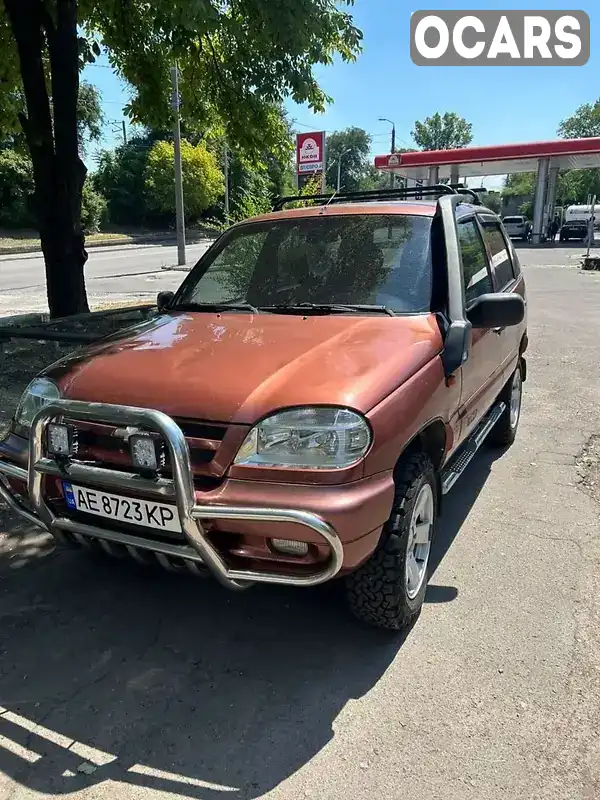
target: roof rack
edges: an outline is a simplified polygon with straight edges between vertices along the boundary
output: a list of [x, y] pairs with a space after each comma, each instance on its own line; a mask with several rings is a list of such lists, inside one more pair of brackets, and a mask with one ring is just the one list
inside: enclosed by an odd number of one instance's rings
[[474, 204], [480, 205], [480, 200], [475, 190], [452, 186], [445, 184], [438, 184], [430, 186], [405, 188], [391, 188], [387, 189], [327, 194], [319, 194], [304, 196], [300, 195], [281, 197], [274, 204], [273, 211], [282, 210], [288, 203], [297, 202], [321, 201], [325, 204], [373, 201], [400, 200], [413, 198], [418, 199], [428, 196], [450, 195], [463, 194], [471, 197]]

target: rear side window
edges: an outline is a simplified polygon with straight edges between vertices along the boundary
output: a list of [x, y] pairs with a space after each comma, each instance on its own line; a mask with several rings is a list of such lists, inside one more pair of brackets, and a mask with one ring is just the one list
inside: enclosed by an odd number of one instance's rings
[[490, 220], [480, 220], [483, 228], [483, 233], [484, 239], [488, 252], [492, 269], [495, 275], [498, 289], [502, 289], [514, 279], [513, 268], [511, 258], [505, 238], [498, 223]]
[[492, 283], [486, 251], [475, 219], [458, 224], [459, 242], [462, 258], [466, 301], [467, 305], [479, 296], [493, 291]]

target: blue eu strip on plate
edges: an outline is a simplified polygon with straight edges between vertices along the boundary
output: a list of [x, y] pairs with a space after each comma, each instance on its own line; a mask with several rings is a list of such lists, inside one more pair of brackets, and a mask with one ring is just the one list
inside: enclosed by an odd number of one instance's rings
[[73, 510], [76, 510], [77, 508], [74, 492], [71, 484], [63, 481], [63, 491], [65, 500], [68, 507]]

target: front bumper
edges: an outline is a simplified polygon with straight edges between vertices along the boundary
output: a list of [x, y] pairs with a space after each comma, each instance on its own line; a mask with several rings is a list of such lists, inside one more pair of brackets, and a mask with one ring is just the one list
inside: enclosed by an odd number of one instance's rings
[[[198, 492], [194, 486], [188, 445], [179, 426], [166, 414], [154, 410], [59, 399], [46, 407], [34, 419], [30, 438], [27, 465], [4, 449], [0, 450], [0, 495], [26, 519], [45, 528], [60, 542], [74, 539], [83, 545], [95, 540], [108, 551], [116, 544], [140, 561], [140, 553], [152, 552], [163, 565], [182, 564], [195, 571], [203, 564], [227, 588], [241, 589], [253, 583], [265, 583], [312, 586], [326, 582], [343, 570], [351, 569], [367, 557], [376, 544], [392, 503], [393, 481], [390, 474], [340, 487], [294, 486], [248, 481], [227, 481], [218, 491]], [[45, 431], [49, 422], [62, 416], [72, 420], [138, 427], [161, 435], [169, 452], [172, 478], [147, 479], [133, 474], [77, 462], [62, 465], [44, 454]], [[101, 527], [55, 512], [45, 496], [45, 481], [63, 479], [106, 490], [119, 490], [176, 504], [184, 534], [180, 542], [162, 541], [116, 528]], [[316, 545], [326, 555], [308, 572], [294, 573], [288, 561], [281, 570], [276, 562], [267, 568], [228, 563], [227, 552], [218, 546], [219, 533], [232, 529], [251, 534], [261, 532], [263, 537], [295, 539]], [[27, 486], [28, 510], [10, 489], [17, 481]], [[253, 502], [257, 493], [263, 499], [260, 507]]]

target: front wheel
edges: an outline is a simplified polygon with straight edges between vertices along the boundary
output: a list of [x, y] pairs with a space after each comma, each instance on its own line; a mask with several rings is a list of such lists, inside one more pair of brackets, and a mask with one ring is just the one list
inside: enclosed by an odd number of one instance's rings
[[489, 435], [488, 440], [492, 446], [505, 447], [510, 445], [515, 441], [521, 414], [523, 376], [520, 362], [515, 371], [499, 396], [499, 400], [505, 403], [506, 408]]
[[382, 539], [377, 548], [366, 563], [346, 578], [346, 597], [349, 608], [357, 619], [374, 627], [396, 631], [409, 628], [418, 616], [424, 602], [428, 579], [429, 559], [437, 515], [438, 501], [436, 474], [431, 460], [425, 454], [416, 454], [405, 461], [398, 470], [394, 505]]

